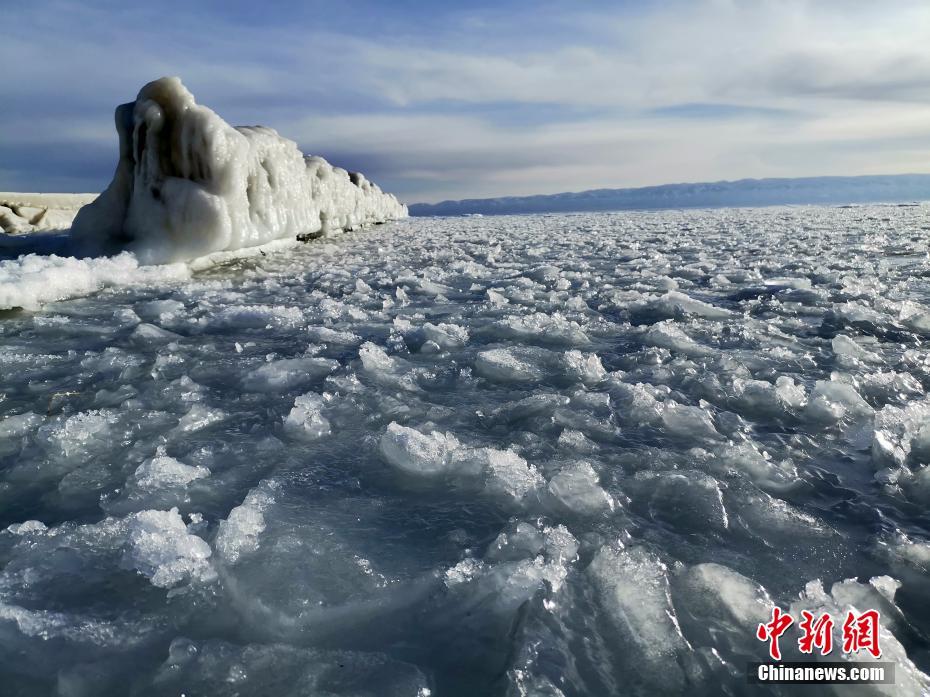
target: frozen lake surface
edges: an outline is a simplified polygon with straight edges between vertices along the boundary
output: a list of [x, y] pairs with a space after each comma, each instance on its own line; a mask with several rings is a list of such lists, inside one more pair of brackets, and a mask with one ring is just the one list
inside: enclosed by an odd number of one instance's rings
[[[873, 206], [405, 220], [196, 273], [121, 270], [98, 293], [0, 316], [0, 681], [4, 695], [351, 695], [390, 696], [747, 694], [746, 663], [768, 655], [755, 633], [776, 603], [792, 613], [880, 609], [885, 659], [897, 662], [897, 683], [885, 691], [910, 696], [929, 689], [930, 655], [930, 352], [930, 207]], [[784, 657], [799, 659], [794, 627], [781, 639]]]

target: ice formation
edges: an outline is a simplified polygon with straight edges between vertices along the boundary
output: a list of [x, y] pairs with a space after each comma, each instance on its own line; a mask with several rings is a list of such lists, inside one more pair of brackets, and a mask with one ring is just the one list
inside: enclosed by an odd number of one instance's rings
[[210, 109], [197, 103], [178, 78], [162, 78], [143, 86], [134, 102], [118, 106], [115, 117], [121, 155], [111, 184], [98, 198], [78, 211], [71, 232], [80, 249], [93, 254], [121, 249], [133, 250], [143, 263], [161, 263], [196, 258], [214, 252], [254, 247], [280, 239], [314, 235], [406, 217], [406, 208], [360, 174], [334, 167], [318, 156], [304, 156], [293, 142], [264, 127], [231, 127]]
[[[930, 672], [930, 533], [925, 512], [930, 501], [930, 362], [926, 350], [927, 206], [748, 210], [404, 220], [373, 235], [362, 230], [195, 274], [188, 264], [142, 267], [129, 251], [105, 260], [37, 257], [16, 262], [39, 273], [83, 275], [85, 297], [43, 305], [57, 291], [37, 278], [21, 288], [36, 299], [33, 311], [2, 313], [0, 342], [0, 673], [4, 694], [84, 696], [253, 694], [558, 696], [687, 694], [692, 697], [747, 693], [746, 665], [769, 655], [755, 633], [775, 604], [795, 612], [875, 608], [882, 612], [882, 643], [900, 678], [877, 694], [923, 694]], [[798, 659], [794, 626], [781, 643], [786, 657]]]
[[96, 194], [40, 194], [0, 192], [0, 233], [19, 235], [41, 231], [68, 230], [79, 209], [96, 199]]

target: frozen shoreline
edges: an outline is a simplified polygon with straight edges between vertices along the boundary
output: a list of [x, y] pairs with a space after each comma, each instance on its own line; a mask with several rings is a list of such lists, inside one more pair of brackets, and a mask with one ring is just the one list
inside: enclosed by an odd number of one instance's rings
[[0, 192], [0, 235], [20, 235], [34, 232], [69, 229], [79, 209], [95, 200], [99, 194], [87, 193], [43, 193], [21, 192]]

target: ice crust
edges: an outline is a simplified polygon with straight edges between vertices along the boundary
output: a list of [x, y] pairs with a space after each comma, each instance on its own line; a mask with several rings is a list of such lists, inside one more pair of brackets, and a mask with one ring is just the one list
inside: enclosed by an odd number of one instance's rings
[[[745, 665], [768, 655], [755, 633], [775, 605], [795, 611], [874, 607], [883, 613], [883, 645], [901, 673], [891, 695], [927, 691], [930, 584], [930, 439], [926, 343], [927, 208], [865, 207], [404, 220], [372, 233], [360, 230], [207, 269], [160, 277], [137, 263], [87, 296], [3, 315], [0, 339], [0, 691], [32, 695], [323, 694], [336, 695], [710, 695], [746, 693]], [[781, 644], [789, 657], [797, 638], [792, 627]]]

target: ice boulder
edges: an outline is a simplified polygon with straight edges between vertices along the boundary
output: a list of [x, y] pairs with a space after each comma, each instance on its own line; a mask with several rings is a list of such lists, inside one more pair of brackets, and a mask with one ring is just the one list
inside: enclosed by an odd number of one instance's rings
[[406, 207], [359, 174], [334, 167], [319, 157], [302, 155], [295, 143], [264, 127], [232, 127], [210, 109], [196, 103], [193, 96], [175, 76], [152, 81], [142, 88], [135, 101], [117, 107], [115, 117], [121, 152], [112, 183], [96, 200], [79, 210], [72, 227], [73, 238], [84, 254], [101, 254], [129, 248], [146, 264], [185, 260], [217, 252], [259, 246], [275, 240], [320, 234], [406, 217]]

